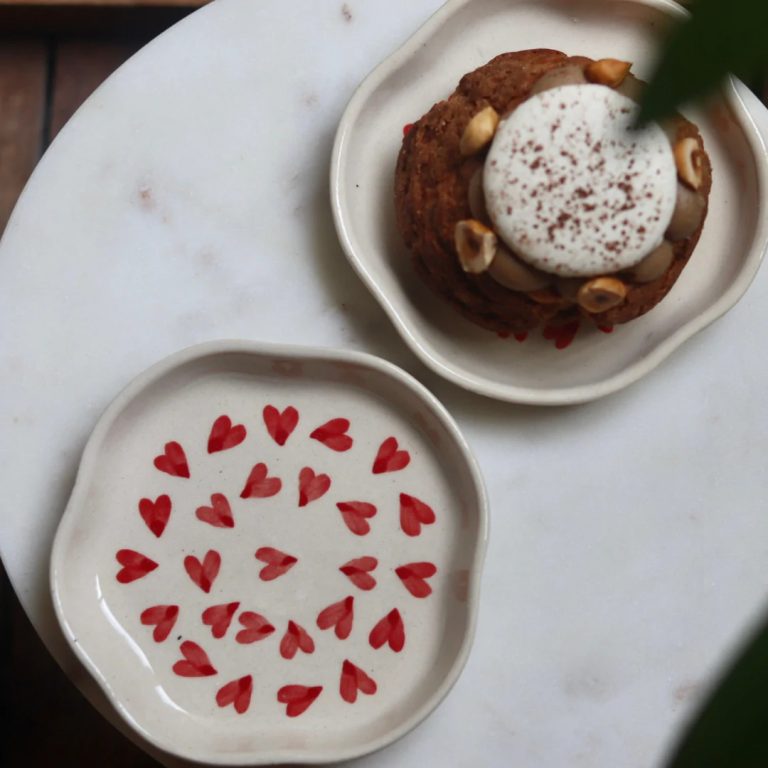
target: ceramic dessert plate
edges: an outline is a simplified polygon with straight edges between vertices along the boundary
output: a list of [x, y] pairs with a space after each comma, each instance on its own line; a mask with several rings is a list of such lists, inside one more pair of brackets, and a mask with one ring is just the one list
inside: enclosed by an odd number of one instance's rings
[[152, 368], [124, 391], [103, 415], [86, 447], [75, 487], [54, 541], [51, 573], [55, 608], [67, 639], [127, 722], [145, 738], [167, 752], [202, 763], [240, 765], [341, 760], [382, 747], [413, 727], [435, 707], [458, 677], [472, 641], [487, 528], [486, 499], [479, 472], [460, 433], [441, 405], [418, 383], [394, 366], [366, 355], [228, 342], [189, 349]]
[[396, 228], [393, 201], [394, 169], [404, 130], [455, 89], [461, 77], [503, 52], [542, 47], [595, 58], [612, 57], [633, 62], [633, 72], [642, 79], [649, 77], [656, 33], [670, 18], [684, 12], [669, 0], [451, 0], [419, 31], [365, 80], [350, 102], [337, 132], [331, 172], [331, 195], [337, 231], [348, 258], [414, 352], [435, 371], [462, 387], [502, 400], [535, 404], [563, 404], [587, 401], [621, 389], [651, 371], [686, 340], [727, 311], [740, 299], [756, 272], [768, 244], [768, 163], [764, 144], [733, 82], [707, 108], [686, 110], [685, 115], [699, 126], [714, 169], [710, 211], [695, 252], [670, 294], [647, 315], [617, 328], [563, 327], [502, 339], [466, 321], [430, 292], [416, 276]]

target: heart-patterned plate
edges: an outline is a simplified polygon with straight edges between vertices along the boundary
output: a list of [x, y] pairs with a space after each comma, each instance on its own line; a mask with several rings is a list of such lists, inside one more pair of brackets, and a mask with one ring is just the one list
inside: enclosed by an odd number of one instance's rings
[[131, 726], [162, 750], [197, 762], [234, 765], [343, 760], [379, 748], [411, 729], [436, 706], [457, 678], [467, 656], [473, 632], [487, 528], [486, 498], [478, 469], [452, 419], [427, 390], [398, 368], [368, 355], [224, 342], [188, 349], [155, 366], [128, 387], [103, 415], [85, 450], [74, 490], [56, 536], [52, 557], [52, 584], [56, 613], [72, 647]]

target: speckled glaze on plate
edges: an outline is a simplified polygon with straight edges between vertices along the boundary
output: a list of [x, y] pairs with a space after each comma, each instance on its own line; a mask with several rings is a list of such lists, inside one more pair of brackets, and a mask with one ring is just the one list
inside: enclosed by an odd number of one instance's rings
[[384, 746], [415, 726], [434, 709], [460, 675], [472, 641], [487, 532], [487, 501], [478, 468], [456, 426], [436, 399], [402, 370], [365, 354], [222, 341], [189, 349], [161, 362], [134, 381], [104, 413], [85, 449], [77, 481], [55, 539], [50, 570], [55, 609], [67, 640], [125, 720], [146, 739], [169, 754], [212, 765], [259, 765], [290, 762], [317, 763], [347, 759]]
[[404, 126], [418, 119], [435, 102], [451, 93], [462, 76], [503, 52], [543, 46], [595, 58], [615, 57], [632, 61], [634, 73], [647, 79], [655, 32], [671, 17], [685, 12], [671, 0], [452, 0], [364, 81], [350, 102], [338, 128], [331, 169], [331, 196], [337, 230], [347, 257], [413, 351], [436, 372], [464, 388], [504, 401], [548, 405], [585, 402], [621, 389], [650, 372], [686, 340], [730, 309], [746, 291], [760, 264], [768, 244], [768, 161], [764, 144], [733, 83], [726, 84], [722, 96], [703, 109], [684, 110], [699, 127], [714, 168], [709, 214], [700, 241], [685, 271], [668, 296], [648, 314], [609, 333], [582, 327], [574, 341], [532, 333], [523, 343], [498, 337], [469, 323], [431, 293], [415, 275], [394, 223], [393, 174]]

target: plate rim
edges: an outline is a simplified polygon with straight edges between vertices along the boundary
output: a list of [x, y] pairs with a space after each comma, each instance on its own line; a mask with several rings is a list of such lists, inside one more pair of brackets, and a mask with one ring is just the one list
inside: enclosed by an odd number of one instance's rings
[[[56, 529], [49, 560], [49, 588], [57, 621], [68, 645], [126, 724], [149, 743], [165, 753], [203, 765], [226, 766], [289, 764], [321, 764], [354, 759], [382, 749], [403, 737], [427, 718], [442, 702], [457, 682], [466, 664], [475, 638], [479, 613], [482, 578], [489, 538], [490, 518], [488, 495], [478, 461], [454, 419], [437, 397], [412, 375], [390, 362], [369, 353], [337, 348], [252, 341], [241, 339], [222, 339], [192, 345], [165, 357], [134, 377], [116, 396], [99, 417], [84, 447], [71, 494]], [[325, 748], [323, 752], [295, 749], [276, 749], [258, 752], [201, 754], [200, 750], [191, 751], [167, 741], [140, 725], [129, 710], [113, 691], [107, 678], [86, 652], [81, 636], [73, 631], [62, 604], [58, 579], [63, 551], [90, 481], [104, 441], [117, 418], [144, 391], [174, 371], [189, 363], [226, 354], [239, 354], [295, 360], [356, 363], [405, 387], [423, 403], [445, 428], [467, 469], [477, 518], [477, 535], [469, 570], [471, 576], [467, 600], [467, 616], [462, 640], [452, 664], [440, 683], [415, 712], [398, 726], [361, 746], [350, 748]]]
[[[353, 244], [351, 234], [352, 224], [342, 197], [346, 188], [343, 182], [350, 136], [366, 102], [382, 81], [414, 54], [452, 16], [474, 0], [448, 0], [415, 33], [367, 75], [355, 91], [343, 112], [334, 140], [329, 177], [332, 214], [338, 237], [348, 261], [364, 284], [377, 300], [410, 350], [426, 365], [441, 377], [466, 390], [498, 400], [517, 404], [550, 406], [573, 405], [592, 401], [624, 389], [653, 371], [680, 346], [732, 309], [746, 293], [768, 251], [768, 149], [751, 112], [738, 90], [746, 86], [731, 75], [721, 87], [722, 98], [734, 113], [753, 157], [757, 190], [757, 198], [755, 235], [743, 265], [730, 287], [704, 311], [683, 325], [633, 363], [614, 374], [596, 383], [544, 389], [498, 382], [442, 362], [421, 335], [415, 333], [387, 294], [372, 275]], [[651, 7], [678, 18], [688, 16], [690, 12], [671, 0], [621, 0], [628, 3]], [[512, 0], [517, 4], [526, 0]]]

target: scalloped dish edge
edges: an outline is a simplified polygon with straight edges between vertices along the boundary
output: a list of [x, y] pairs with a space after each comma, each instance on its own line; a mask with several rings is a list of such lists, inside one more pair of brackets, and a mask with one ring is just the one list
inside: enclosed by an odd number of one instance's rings
[[[618, 391], [634, 383], [655, 369], [681, 345], [734, 307], [750, 286], [768, 249], [768, 151], [764, 140], [749, 110], [738, 92], [737, 80], [730, 78], [723, 88], [723, 99], [737, 117], [745, 139], [753, 156], [759, 204], [756, 214], [755, 236], [742, 268], [729, 288], [703, 312], [680, 327], [631, 365], [597, 383], [558, 388], [538, 389], [493, 381], [444, 362], [431, 349], [429, 343], [413, 331], [401, 313], [370, 273], [353, 242], [351, 222], [343, 201], [345, 187], [342, 175], [347, 161], [348, 138], [369, 98], [389, 75], [400, 67], [456, 13], [473, 0], [448, 0], [415, 34], [367, 76], [351, 98], [339, 124], [333, 148], [330, 177], [330, 191], [334, 220], [341, 245], [355, 271], [378, 301], [410, 349], [432, 370], [462, 388], [499, 400], [530, 405], [567, 405], [588, 402]], [[670, 0], [627, 0], [677, 17], [684, 16], [689, 12]]]
[[[146, 741], [167, 753], [202, 764], [215, 765], [265, 765], [289, 763], [316, 764], [352, 759], [379, 750], [405, 735], [427, 718], [447, 695], [460, 676], [468, 658], [476, 631], [482, 575], [489, 533], [488, 497], [478, 463], [454, 420], [436, 397], [411, 375], [389, 362], [366, 353], [334, 349], [233, 340], [223, 340], [200, 344], [184, 349], [156, 363], [133, 379], [115, 398], [100, 417], [85, 446], [72, 492], [56, 532], [50, 559], [50, 587], [56, 616], [67, 642], [79, 660], [95, 680], [124, 721]], [[149, 388], [179, 368], [190, 363], [229, 354], [327, 362], [354, 363], [409, 390], [429, 410], [445, 429], [466, 468], [477, 517], [477, 539], [472, 552], [471, 587], [467, 597], [467, 610], [463, 636], [455, 658], [449, 670], [417, 711], [399, 725], [362, 746], [349, 749], [327, 748], [315, 754], [306, 749], [276, 749], [269, 752], [191, 754], [180, 745], [166, 742], [137, 723], [130, 710], [117, 696], [103, 673], [89, 655], [67, 619], [60, 592], [58, 574], [63, 566], [62, 556], [94, 474], [104, 444], [116, 422], [126, 409]]]

